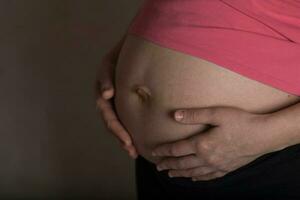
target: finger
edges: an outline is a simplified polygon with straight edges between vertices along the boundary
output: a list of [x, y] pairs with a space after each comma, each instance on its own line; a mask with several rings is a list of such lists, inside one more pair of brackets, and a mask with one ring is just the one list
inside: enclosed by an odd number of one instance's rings
[[201, 176], [197, 176], [192, 178], [193, 181], [208, 180], [210, 180], [218, 178], [223, 177], [226, 173], [219, 171], [214, 171], [216, 172], [212, 172]]
[[134, 152], [130, 151], [129, 154], [131, 158], [136, 159], [138, 157], [138, 153], [136, 152]]
[[170, 177], [197, 177], [203, 175], [207, 175], [205, 174], [211, 173], [215, 171], [217, 171], [216, 170], [210, 167], [206, 166], [200, 166], [202, 167], [191, 168], [193, 169], [177, 170], [169, 170], [169, 172], [168, 173]]
[[157, 168], [159, 171], [167, 169], [187, 169], [202, 166], [200, 165], [204, 165], [204, 161], [199, 158], [195, 155], [190, 155], [181, 157], [169, 158], [164, 159], [157, 164]]
[[137, 158], [138, 154], [136, 149], [133, 145], [125, 146], [127, 145], [122, 145], [122, 148], [127, 151], [131, 158], [132, 156], [133, 159]]
[[177, 157], [179, 156], [183, 156], [195, 153], [195, 146], [191, 139], [184, 139], [186, 140], [182, 140], [171, 143], [164, 144], [160, 145], [153, 150], [152, 153], [153, 156], [173, 156]]
[[[175, 119], [180, 122], [180, 123], [193, 124], [206, 124], [219, 125], [220, 121], [219, 123], [220, 113], [217, 111], [219, 111], [219, 107], [204, 107], [202, 108], [195, 108], [183, 109], [177, 110], [174, 114]], [[182, 116], [183, 117], [178, 120], [177, 117], [176, 119], [177, 113], [181, 113]]]
[[103, 84], [102, 87], [102, 91], [101, 89], [102, 95], [102, 97], [106, 99], [109, 99], [113, 97], [114, 95], [114, 89], [111, 83], [109, 82], [107, 82]]
[[118, 119], [115, 113], [112, 108], [112, 106], [110, 102], [100, 97], [97, 102], [97, 104], [100, 109], [102, 117], [103, 118], [108, 129], [111, 130], [114, 135], [124, 143], [127, 145], [131, 145], [133, 143], [129, 134], [121, 124]]
[[100, 96], [101, 97], [105, 99], [109, 99], [113, 97], [114, 95], [114, 88], [111, 82], [112, 81], [102, 81], [102, 82], [97, 80], [95, 83], [95, 92], [96, 94], [95, 95], [97, 100]]

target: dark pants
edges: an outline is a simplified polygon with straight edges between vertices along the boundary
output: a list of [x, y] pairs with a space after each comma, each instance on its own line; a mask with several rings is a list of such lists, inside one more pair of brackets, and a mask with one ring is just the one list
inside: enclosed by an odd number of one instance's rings
[[199, 200], [231, 199], [238, 199], [243, 200], [247, 199], [260, 200], [300, 200], [300, 143], [281, 150], [264, 155], [249, 163], [229, 173], [222, 177], [213, 180], [192, 182], [190, 178], [178, 177], [169, 178], [167, 174], [167, 170], [157, 172], [155, 164], [149, 162], [140, 155], [135, 162], [137, 195], [139, 200], [150, 199], [195, 199]]

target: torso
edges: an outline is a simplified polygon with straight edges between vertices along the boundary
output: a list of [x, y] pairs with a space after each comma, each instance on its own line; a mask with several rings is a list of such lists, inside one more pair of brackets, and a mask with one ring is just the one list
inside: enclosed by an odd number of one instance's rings
[[[206, 125], [184, 125], [177, 122], [172, 118], [171, 113], [175, 110], [181, 108], [199, 107], [224, 105], [242, 108], [250, 112], [259, 113], [266, 113], [275, 111], [300, 101], [300, 97], [285, 92], [251, 79], [245, 77], [227, 69], [205, 60], [182, 53], [171, 49], [165, 48], [136, 36], [128, 34], [121, 51], [115, 73], [115, 85], [116, 89], [115, 104], [117, 114], [124, 127], [128, 130], [132, 137], [139, 154], [154, 163], [158, 160], [150, 155], [151, 151], [156, 145], [181, 139], [188, 137], [199, 132], [207, 127]], [[137, 91], [136, 92], [136, 88], [141, 88]]]

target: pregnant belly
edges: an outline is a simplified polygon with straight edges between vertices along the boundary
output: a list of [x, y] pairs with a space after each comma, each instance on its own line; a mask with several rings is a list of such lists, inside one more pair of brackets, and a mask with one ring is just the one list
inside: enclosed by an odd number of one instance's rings
[[214, 106], [232, 106], [241, 108], [253, 113], [269, 113], [298, 102], [300, 97], [285, 92], [251, 79], [247, 78], [227, 69], [205, 60], [163, 47], [137, 36], [128, 34], [120, 53], [118, 63], [115, 70], [115, 85], [116, 91], [114, 101], [116, 112], [121, 122], [131, 135], [135, 146], [139, 154], [155, 164], [159, 159], [151, 156], [151, 150], [157, 145], [182, 139], [198, 133], [206, 129], [209, 125], [186, 125], [176, 122], [171, 115], [175, 109], [184, 108]]

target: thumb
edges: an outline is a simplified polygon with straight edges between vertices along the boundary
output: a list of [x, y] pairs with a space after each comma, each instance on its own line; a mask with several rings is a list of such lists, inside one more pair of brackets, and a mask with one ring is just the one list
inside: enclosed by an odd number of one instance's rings
[[115, 92], [113, 83], [114, 77], [114, 73], [115, 65], [112, 61], [112, 57], [111, 59], [109, 56], [102, 58], [102, 66], [97, 69], [96, 82], [96, 95], [98, 99], [99, 95], [103, 98], [107, 100], [113, 97]]
[[106, 99], [109, 99], [113, 97], [114, 95], [114, 88], [111, 82], [108, 81], [102, 85], [101, 92], [101, 96]]
[[112, 82], [108, 80], [104, 81], [98, 81], [100, 80], [96, 81], [96, 96], [98, 99], [99, 95], [103, 98], [105, 99], [109, 99], [113, 97], [114, 95], [115, 90], [114, 89]]
[[195, 108], [183, 109], [177, 110], [174, 114], [174, 116], [175, 120], [181, 123], [190, 124], [205, 124], [218, 125], [220, 124], [219, 119], [219, 108], [217, 107], [204, 107], [202, 108]]

